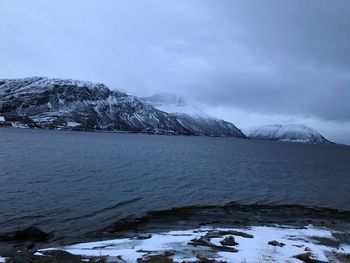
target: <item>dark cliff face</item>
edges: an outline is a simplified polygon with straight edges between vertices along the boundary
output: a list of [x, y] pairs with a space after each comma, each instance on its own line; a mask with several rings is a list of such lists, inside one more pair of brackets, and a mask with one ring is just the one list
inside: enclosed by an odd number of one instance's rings
[[135, 97], [126, 94], [122, 92], [109, 90], [105, 85], [72, 80], [51, 79], [39, 77], [9, 80], [0, 80], [0, 115], [5, 117], [6, 122], [10, 122], [15, 126], [33, 127], [55, 129], [101, 130], [110, 130], [158, 133], [185, 134], [193, 134], [184, 127], [171, 115], [160, 111], [147, 104], [140, 101]]

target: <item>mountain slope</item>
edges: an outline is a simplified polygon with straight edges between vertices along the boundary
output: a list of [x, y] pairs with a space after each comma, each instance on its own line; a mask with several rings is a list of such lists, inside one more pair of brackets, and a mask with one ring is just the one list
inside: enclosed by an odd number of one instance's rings
[[195, 116], [183, 113], [174, 113], [173, 116], [175, 116], [178, 121], [185, 127], [192, 132], [199, 135], [212, 136], [234, 137], [247, 138], [233, 123], [227, 122], [223, 120], [195, 115]]
[[52, 79], [40, 77], [32, 77], [34, 78], [14, 79], [6, 79], [0, 80], [0, 116], [4, 117], [7, 123], [11, 123], [14, 126], [59, 129], [98, 130], [128, 131], [158, 133], [187, 134], [193, 134], [180, 124], [175, 117], [172, 116], [138, 100], [137, 98], [118, 91], [112, 91], [102, 84], [94, 84], [90, 82], [71, 80]]
[[185, 128], [189, 130], [193, 133], [199, 135], [209, 136], [213, 136], [234, 137], [247, 138], [234, 124], [212, 117], [207, 114], [198, 106], [194, 104], [190, 104], [182, 97], [174, 94], [168, 93], [160, 93], [152, 96], [148, 97], [141, 98], [143, 101], [152, 105], [158, 109], [169, 113], [173, 115]]
[[275, 125], [266, 125], [249, 129], [244, 131], [247, 136], [252, 139], [262, 140], [285, 141], [290, 142], [315, 143], [331, 143], [330, 141], [323, 137], [320, 133], [313, 129], [304, 125], [297, 124], [289, 125], [281, 125], [277, 124]]

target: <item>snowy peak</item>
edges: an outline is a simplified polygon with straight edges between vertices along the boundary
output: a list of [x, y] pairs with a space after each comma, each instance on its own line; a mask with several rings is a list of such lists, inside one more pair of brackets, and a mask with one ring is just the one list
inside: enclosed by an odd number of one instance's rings
[[289, 142], [314, 143], [332, 143], [322, 136], [319, 132], [314, 129], [301, 124], [294, 124], [284, 125], [276, 124], [274, 125], [266, 125], [258, 127], [251, 128], [244, 131], [245, 135], [251, 139], [264, 140], [282, 141]]
[[103, 84], [99, 83], [93, 83], [88, 81], [84, 81], [69, 79], [64, 79], [41, 77], [28, 77], [30, 78], [14, 79], [4, 79], [0, 80], [0, 84], [1, 88], [0, 92], [4, 91], [8, 94], [15, 93], [24, 93], [28, 92], [32, 93], [44, 91], [53, 91], [61, 89], [65, 89], [67, 90], [72, 89], [76, 90], [83, 89], [87, 92], [100, 93], [108, 94], [110, 90]]

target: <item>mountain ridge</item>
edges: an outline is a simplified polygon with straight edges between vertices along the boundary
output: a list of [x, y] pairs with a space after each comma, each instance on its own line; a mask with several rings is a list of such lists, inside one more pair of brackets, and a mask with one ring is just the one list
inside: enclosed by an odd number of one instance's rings
[[[79, 130], [95, 130], [118, 131], [140, 132], [158, 134], [191, 135], [220, 136], [225, 136], [245, 138], [242, 132], [225, 133], [223, 129], [216, 133], [208, 133], [198, 132], [203, 130], [201, 121], [197, 121], [190, 130], [185, 124], [186, 120], [180, 120], [179, 116], [157, 109], [150, 104], [144, 102], [136, 96], [132, 96], [120, 91], [110, 89], [102, 83], [94, 83], [87, 81], [41, 77], [31, 77], [19, 79], [0, 79], [0, 115], [6, 122], [0, 122], [2, 126], [56, 129]], [[227, 126], [236, 127], [232, 124], [227, 123]]]
[[8, 126], [24, 128], [40, 128], [49, 129], [134, 132], [157, 134], [188, 135], [222, 137], [232, 137], [291, 142], [318, 143], [333, 143], [324, 137], [317, 131], [304, 125], [265, 125], [242, 131], [233, 124], [207, 114], [198, 105], [189, 103], [181, 96], [169, 93], [156, 94], [149, 97], [137, 97], [118, 90], [112, 90], [102, 83], [93, 83], [89, 81], [41, 77], [28, 77], [19, 79], [0, 79], [0, 126]]
[[285, 142], [299, 142], [303, 143], [326, 144], [334, 144], [327, 139], [314, 129], [302, 124], [284, 124], [286, 125], [278, 124], [271, 124], [269, 125], [264, 125], [244, 130], [244, 132], [249, 139], [260, 140], [280, 141]]
[[0, 80], [0, 113], [6, 120], [19, 125], [30, 127], [53, 129], [100, 130], [109, 130], [156, 133], [163, 133], [190, 135], [190, 132], [183, 127], [175, 118], [170, 115], [155, 109], [151, 106], [143, 103], [135, 97], [119, 91], [111, 90], [103, 84], [67, 79], [52, 79], [44, 77], [32, 77], [34, 78], [12, 79], [8, 79]]

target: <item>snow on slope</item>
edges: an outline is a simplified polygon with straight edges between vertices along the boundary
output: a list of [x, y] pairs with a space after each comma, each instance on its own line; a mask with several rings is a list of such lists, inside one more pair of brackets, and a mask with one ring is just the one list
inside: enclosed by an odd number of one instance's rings
[[266, 125], [258, 127], [251, 128], [244, 131], [247, 137], [252, 139], [265, 140], [283, 141], [290, 142], [313, 143], [331, 143], [318, 132], [316, 130], [301, 124], [296, 124], [282, 125], [276, 124], [274, 125]]
[[192, 135], [246, 137], [241, 131], [231, 123], [208, 116], [198, 107], [186, 103], [183, 98], [169, 94], [162, 94], [147, 98], [140, 99], [134, 96], [127, 95], [123, 92], [111, 90], [102, 84], [96, 84], [86, 81], [52, 79], [41, 77], [18, 79], [6, 79], [0, 80], [0, 115], [5, 121], [1, 126], [26, 127], [31, 127], [51, 129], [98, 130], [125, 131]]
[[112, 91], [102, 84], [95, 84], [90, 82], [73, 80], [52, 79], [41, 77], [31, 77], [33, 78], [13, 79], [6, 79], [0, 80], [0, 115], [4, 117], [6, 122], [18, 127], [32, 127], [54, 129], [104, 130], [145, 132], [156, 133], [187, 134], [192, 134], [188, 130], [179, 123], [176, 118], [149, 105], [142, 102], [134, 96], [130, 96], [120, 91]]
[[148, 103], [160, 110], [171, 114], [176, 117], [176, 118], [182, 125], [195, 134], [199, 135], [212, 136], [217, 136], [238, 137], [245, 138], [245, 135], [233, 124], [216, 118], [209, 115], [202, 110], [200, 106], [192, 103], [188, 103], [183, 97], [174, 94], [168, 93], [161, 93], [148, 97], [140, 98], [146, 103]]

